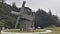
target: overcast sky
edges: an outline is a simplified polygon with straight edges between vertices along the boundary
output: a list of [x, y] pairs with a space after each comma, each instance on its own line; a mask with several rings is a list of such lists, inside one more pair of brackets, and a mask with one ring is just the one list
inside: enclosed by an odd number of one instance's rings
[[[53, 14], [58, 15], [56, 16], [60, 16], [60, 0], [26, 0], [26, 5], [24, 6], [30, 7], [30, 8], [34, 10], [32, 11], [35, 11], [40, 8], [45, 10], [47, 13], [49, 9], [47, 8], [50, 8]], [[11, 2], [15, 2], [16, 4], [16, 6], [21, 7], [23, 0], [6, 0], [6, 3], [11, 4], [13, 3]]]

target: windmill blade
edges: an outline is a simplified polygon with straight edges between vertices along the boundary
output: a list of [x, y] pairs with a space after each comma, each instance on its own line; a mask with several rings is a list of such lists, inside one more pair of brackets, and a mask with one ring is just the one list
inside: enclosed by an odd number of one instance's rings
[[10, 13], [14, 14], [15, 15], [19, 15], [20, 13], [19, 12], [11, 11]]
[[[23, 1], [21, 12], [22, 14], [24, 10], [24, 8], [26, 1]], [[20, 16], [21, 15], [19, 15], [16, 22], [15, 29], [16, 29], [20, 19]], [[20, 12], [18, 13], [20, 14]]]
[[15, 26], [15, 30], [16, 29], [20, 19], [20, 16], [18, 16]]

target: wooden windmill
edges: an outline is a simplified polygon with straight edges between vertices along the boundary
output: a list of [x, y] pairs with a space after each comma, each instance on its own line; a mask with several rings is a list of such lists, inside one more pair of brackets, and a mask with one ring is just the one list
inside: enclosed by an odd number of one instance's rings
[[[24, 31], [28, 31], [31, 27], [33, 20], [32, 11], [29, 9], [25, 8], [25, 5], [26, 1], [23, 1], [23, 2], [20, 12], [11, 11], [12, 14], [18, 15], [18, 17], [16, 21], [15, 27], [16, 29], [19, 22], [19, 20], [21, 20], [20, 25], [20, 30], [24, 29], [22, 30]], [[30, 12], [30, 15], [27, 14]], [[22, 19], [23, 20], [20, 19], [21, 17]]]

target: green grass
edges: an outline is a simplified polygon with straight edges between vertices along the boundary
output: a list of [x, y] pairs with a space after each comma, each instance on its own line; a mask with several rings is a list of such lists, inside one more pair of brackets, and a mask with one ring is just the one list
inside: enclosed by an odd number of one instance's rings
[[6, 32], [20, 32], [20, 30], [18, 29], [6, 29], [2, 31]]
[[[46, 28], [46, 29], [54, 31], [50, 33], [46, 33], [48, 34], [60, 34], [60, 27], [51, 28], [50, 26], [50, 28]], [[18, 32], [23, 33], [27, 33], [27, 32], [21, 32], [20, 29], [8, 29], [7, 31], [7, 29], [3, 31], [8, 32]], [[34, 31], [33, 30], [29, 31], [28, 33], [37, 32], [44, 32], [46, 30], [44, 29], [38, 29]]]
[[[2, 31], [6, 32], [20, 32], [21, 33], [20, 29], [6, 29]], [[28, 33], [35, 32], [44, 32], [46, 30], [44, 29], [35, 29], [37, 30], [32, 30], [28, 31]], [[24, 31], [24, 33], [25, 33], [25, 32]]]

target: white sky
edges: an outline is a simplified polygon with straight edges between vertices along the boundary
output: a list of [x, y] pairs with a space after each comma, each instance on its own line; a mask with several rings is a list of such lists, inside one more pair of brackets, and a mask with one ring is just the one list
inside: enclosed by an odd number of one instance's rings
[[[54, 14], [60, 17], [60, 0], [26, 0], [26, 5], [24, 6], [27, 6], [31, 8], [31, 10], [32, 8], [34, 12], [35, 11], [40, 8], [45, 10], [47, 13], [49, 9], [47, 8], [50, 8], [53, 14]], [[11, 2], [15, 2], [18, 7], [21, 7], [23, 0], [6, 0], [6, 3], [11, 4], [13, 3]]]

